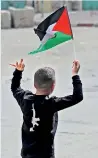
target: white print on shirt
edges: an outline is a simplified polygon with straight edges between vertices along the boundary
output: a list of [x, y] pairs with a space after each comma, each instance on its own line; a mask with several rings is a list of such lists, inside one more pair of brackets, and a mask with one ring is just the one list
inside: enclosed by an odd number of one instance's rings
[[32, 121], [33, 127], [30, 128], [30, 131], [34, 131], [35, 124], [36, 126], [40, 126], [39, 125], [37, 122], [41, 120], [38, 118], [36, 118], [36, 112], [34, 108], [34, 104], [32, 104], [32, 108], [33, 114]]

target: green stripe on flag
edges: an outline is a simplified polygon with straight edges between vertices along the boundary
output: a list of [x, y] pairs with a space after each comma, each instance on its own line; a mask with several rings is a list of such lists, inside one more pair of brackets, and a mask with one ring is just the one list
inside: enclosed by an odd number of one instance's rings
[[30, 54], [35, 54], [39, 52], [42, 52], [56, 46], [57, 45], [61, 44], [62, 43], [72, 39], [72, 36], [68, 35], [65, 34], [60, 32], [56, 32], [55, 35], [55, 37], [51, 38], [43, 45], [41, 44], [39, 48], [38, 49], [34, 51], [29, 53]]

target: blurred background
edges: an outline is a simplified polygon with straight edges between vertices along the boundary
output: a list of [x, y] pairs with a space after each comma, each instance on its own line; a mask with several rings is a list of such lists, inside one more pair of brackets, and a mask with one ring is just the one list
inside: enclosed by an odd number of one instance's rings
[[2, 29], [15, 28], [32, 27], [35, 25], [37, 25], [51, 13], [58, 9], [64, 5], [67, 6], [68, 11], [70, 18], [72, 26], [82, 25], [87, 26], [95, 25], [98, 26], [98, 0], [59, 0], [60, 1], [54, 0], [39, 0], [41, 1], [35, 0], [22, 0], [16, 1], [11, 0], [5, 1], [6, 0], [1, 0], [1, 27]]
[[[82, 11], [86, 10], [84, 11], [89, 10], [98, 10], [98, 1], [96, 0], [97, 1], [93, 0], [80, 0], [82, 1], [76, 0], [58, 0], [60, 1], [52, 0], [39, 0], [41, 1], [36, 0], [32, 1], [34, 0], [21, 0], [23, 1], [19, 0], [21, 1], [14, 0], [16, 1], [11, 0], [5, 1], [6, 0], [1, 0], [1, 9], [4, 10], [8, 10], [9, 7], [12, 6], [16, 8], [24, 8], [26, 5], [31, 6], [35, 8], [35, 12], [38, 13], [43, 12], [41, 11], [46, 12], [50, 12], [57, 9], [63, 5], [66, 5], [69, 11], [84, 10]], [[42, 7], [43, 4], [43, 9]]]

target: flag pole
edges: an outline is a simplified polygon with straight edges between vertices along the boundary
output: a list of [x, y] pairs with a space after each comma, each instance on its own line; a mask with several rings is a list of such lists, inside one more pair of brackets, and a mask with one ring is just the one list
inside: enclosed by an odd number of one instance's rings
[[71, 26], [71, 25], [68, 12], [67, 7], [65, 6], [67, 11], [68, 19], [69, 19], [70, 27], [72, 35], [72, 40], [73, 50], [74, 56], [74, 60], [76, 60], [76, 53], [74, 40], [73, 33]]
[[76, 60], [76, 51], [75, 47], [74, 38], [72, 42], [73, 48], [74, 59]]
[[43, 0], [41, 0], [41, 16], [43, 19], [44, 15], [44, 9], [43, 6], [44, 8], [44, 4]]

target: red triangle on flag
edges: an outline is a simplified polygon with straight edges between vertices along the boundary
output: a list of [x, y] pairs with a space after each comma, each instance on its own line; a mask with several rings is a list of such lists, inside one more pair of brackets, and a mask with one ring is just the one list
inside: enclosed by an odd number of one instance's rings
[[70, 22], [67, 11], [67, 9], [64, 9], [64, 10], [62, 14], [55, 25], [53, 29], [53, 31], [58, 31], [68, 35], [73, 36], [72, 33]]

